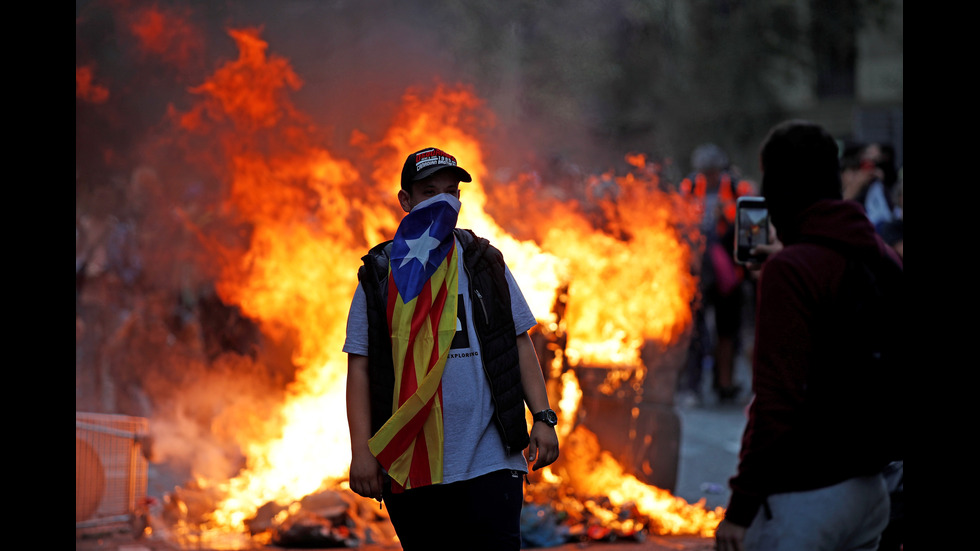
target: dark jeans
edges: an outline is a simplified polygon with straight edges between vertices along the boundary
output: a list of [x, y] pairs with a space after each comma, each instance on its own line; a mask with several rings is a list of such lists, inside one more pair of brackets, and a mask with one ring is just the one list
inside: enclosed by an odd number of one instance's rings
[[523, 503], [523, 472], [502, 469], [470, 480], [422, 487], [395, 494], [385, 487], [383, 499], [394, 528], [404, 550], [465, 549], [495, 551], [516, 550], [521, 549], [520, 516]]

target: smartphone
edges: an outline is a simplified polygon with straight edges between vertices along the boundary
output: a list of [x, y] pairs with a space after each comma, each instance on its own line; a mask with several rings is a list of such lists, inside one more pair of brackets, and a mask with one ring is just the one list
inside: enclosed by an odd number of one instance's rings
[[761, 262], [764, 257], [759, 256], [753, 257], [749, 251], [757, 245], [769, 243], [769, 230], [770, 226], [769, 213], [763, 197], [749, 196], [742, 196], [737, 199], [736, 208], [735, 228], [736, 234], [734, 257], [735, 261], [740, 264], [746, 264], [752, 262]]

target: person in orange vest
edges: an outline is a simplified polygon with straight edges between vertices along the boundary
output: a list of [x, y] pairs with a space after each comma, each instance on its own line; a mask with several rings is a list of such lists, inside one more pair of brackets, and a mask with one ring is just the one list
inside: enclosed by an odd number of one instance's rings
[[[756, 187], [752, 182], [740, 178], [729, 162], [728, 156], [718, 145], [708, 143], [697, 147], [692, 154], [693, 173], [681, 181], [679, 188], [680, 193], [694, 202], [702, 213], [701, 231], [703, 250], [699, 268], [700, 303], [695, 305], [695, 334], [689, 350], [687, 366], [679, 381], [681, 401], [701, 402], [701, 375], [705, 358], [711, 358], [714, 365], [712, 387], [720, 402], [731, 402], [737, 398], [741, 389], [734, 381], [734, 367], [739, 348], [739, 335], [742, 325], [743, 307], [746, 299], [742, 284], [746, 276], [745, 269], [733, 260], [736, 201], [738, 197], [756, 194]], [[714, 323], [710, 325], [706, 310], [712, 310]]]

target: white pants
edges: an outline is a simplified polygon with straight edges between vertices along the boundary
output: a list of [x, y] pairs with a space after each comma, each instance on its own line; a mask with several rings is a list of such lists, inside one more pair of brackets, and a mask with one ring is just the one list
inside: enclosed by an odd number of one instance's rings
[[883, 475], [878, 475], [853, 478], [832, 486], [809, 491], [775, 494], [768, 497], [769, 508], [761, 507], [746, 533], [744, 547], [746, 551], [814, 551], [875, 550], [889, 519], [890, 509], [889, 496]]

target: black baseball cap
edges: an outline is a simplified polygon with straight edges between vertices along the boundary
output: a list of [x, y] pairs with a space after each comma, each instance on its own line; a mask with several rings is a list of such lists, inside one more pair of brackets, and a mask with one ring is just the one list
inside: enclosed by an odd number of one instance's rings
[[429, 147], [410, 154], [404, 164], [401, 176], [401, 188], [407, 191], [411, 191], [411, 185], [415, 182], [430, 176], [441, 170], [453, 170], [462, 182], [471, 182], [472, 178], [468, 172], [457, 165], [455, 157], [437, 148]]

